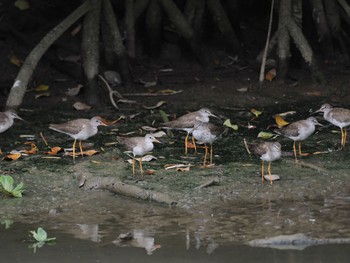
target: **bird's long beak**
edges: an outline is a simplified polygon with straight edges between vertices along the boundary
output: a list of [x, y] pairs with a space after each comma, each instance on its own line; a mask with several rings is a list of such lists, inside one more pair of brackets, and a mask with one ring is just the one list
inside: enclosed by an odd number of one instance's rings
[[218, 119], [219, 119], [221, 118], [211, 113], [211, 115], [209, 115]]
[[14, 118], [24, 121], [26, 121], [20, 117], [16, 114], [16, 117]]
[[318, 125], [322, 127], [324, 126], [324, 125], [318, 122], [316, 122], [316, 125]]
[[321, 108], [311, 113], [310, 115], [314, 115], [314, 114], [322, 112], [321, 109]]
[[162, 142], [154, 138], [152, 141], [153, 142], [162, 144]]

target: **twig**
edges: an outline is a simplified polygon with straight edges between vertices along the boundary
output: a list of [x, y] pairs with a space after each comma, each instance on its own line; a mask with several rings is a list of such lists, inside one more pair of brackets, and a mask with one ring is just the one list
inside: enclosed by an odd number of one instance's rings
[[269, 24], [268, 32], [266, 42], [264, 53], [262, 60], [259, 79], [260, 86], [262, 85], [264, 78], [264, 74], [265, 70], [266, 60], [267, 52], [269, 44], [271, 31], [272, 23], [273, 14], [274, 0], [272, 0], [271, 5], [270, 15]]
[[120, 109], [119, 108], [116, 103], [114, 99], [113, 95], [115, 95], [120, 99], [124, 99], [122, 95], [117, 91], [113, 90], [112, 89], [106, 80], [100, 75], [98, 75], [101, 80], [103, 81], [107, 88], [109, 92], [109, 96], [112, 104], [116, 109]]
[[217, 185], [219, 183], [219, 179], [218, 178], [214, 178], [214, 179], [209, 180], [206, 182], [202, 184], [195, 188], [198, 189], [202, 189], [210, 186]]
[[128, 93], [122, 95], [124, 96], [152, 96], [150, 97], [157, 96], [166, 96], [178, 94], [183, 92], [183, 90], [177, 90], [179, 91], [169, 92], [165, 93], [165, 92], [146, 93]]

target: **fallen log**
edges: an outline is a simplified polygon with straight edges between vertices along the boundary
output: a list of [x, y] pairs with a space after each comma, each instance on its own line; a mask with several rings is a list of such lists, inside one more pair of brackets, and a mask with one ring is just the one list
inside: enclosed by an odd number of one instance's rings
[[178, 202], [173, 198], [166, 194], [157, 192], [150, 190], [143, 189], [137, 186], [127, 184], [114, 177], [110, 177], [90, 176], [84, 175], [84, 178], [80, 178], [81, 186], [85, 189], [97, 189], [108, 190], [114, 193], [126, 196], [144, 200], [167, 204], [171, 206], [175, 206]]

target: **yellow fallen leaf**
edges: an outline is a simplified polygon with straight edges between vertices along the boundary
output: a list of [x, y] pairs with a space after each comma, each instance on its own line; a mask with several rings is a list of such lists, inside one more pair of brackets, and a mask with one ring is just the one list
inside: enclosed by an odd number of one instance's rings
[[16, 0], [14, 4], [19, 10], [23, 11], [26, 10], [30, 8], [30, 6], [27, 0], [18, 0], [17, 1]]
[[36, 91], [47, 91], [49, 89], [49, 85], [46, 85], [43, 84], [39, 85], [32, 90]]
[[262, 114], [262, 112], [257, 110], [253, 108], [250, 110], [251, 112], [252, 113], [257, 117]]
[[19, 59], [16, 55], [13, 54], [10, 58], [10, 62], [15, 65], [19, 67], [21, 67], [21, 66], [23, 63], [23, 61]]
[[177, 93], [178, 91], [170, 89], [163, 89], [165, 90], [160, 90], [160, 93], [165, 93], [169, 94], [170, 92], [170, 94], [173, 93]]
[[46, 93], [41, 93], [36, 95], [35, 98], [36, 99], [38, 99], [44, 97], [49, 97], [50, 95], [50, 93], [48, 92], [44, 92]]
[[143, 106], [145, 105], [141, 106], [145, 109], [155, 109], [160, 107], [164, 104], [166, 104], [166, 101], [159, 101], [156, 105], [152, 106]]
[[277, 135], [272, 133], [266, 132], [259, 132], [258, 136], [257, 137], [259, 138], [268, 139], [274, 136], [275, 136]]
[[228, 127], [233, 129], [234, 130], [238, 130], [238, 125], [236, 125], [231, 123], [230, 119], [226, 119], [224, 123], [222, 124]]
[[277, 114], [274, 116], [276, 124], [280, 127], [281, 127], [285, 126], [289, 124], [290, 123], [286, 121], [279, 115]]

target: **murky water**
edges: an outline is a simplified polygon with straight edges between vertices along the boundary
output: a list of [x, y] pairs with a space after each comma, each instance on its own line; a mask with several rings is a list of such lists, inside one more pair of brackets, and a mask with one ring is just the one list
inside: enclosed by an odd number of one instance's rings
[[[0, 236], [1, 260], [5, 262], [73, 262], [80, 260], [87, 262], [166, 262], [233, 262], [348, 262], [350, 257], [350, 244], [304, 245], [279, 246], [281, 248], [264, 247], [253, 247], [246, 245], [250, 240], [300, 233], [304, 233], [313, 238], [332, 240], [337, 238], [350, 236], [350, 197], [335, 197], [324, 200], [311, 200], [303, 202], [265, 202], [253, 203], [225, 202], [215, 208], [190, 211], [148, 203], [135, 201], [103, 192], [92, 192], [90, 199], [75, 206], [42, 215], [32, 214], [23, 215], [10, 219], [14, 222], [5, 230], [5, 224], [1, 225]], [[56, 243], [50, 245], [46, 244], [40, 248], [33, 249], [33, 240], [28, 232], [40, 226], [46, 229], [49, 237], [57, 237]], [[118, 241], [118, 235], [130, 232], [134, 238], [129, 241]], [[1, 214], [3, 224], [7, 215]]]
[[[273, 170], [282, 175], [282, 180], [272, 186], [261, 184], [259, 174], [260, 162], [257, 158], [248, 156], [242, 147], [242, 137], [256, 141], [257, 130], [242, 129], [216, 143], [214, 149], [216, 168], [204, 170], [197, 167], [186, 173], [165, 172], [162, 166], [167, 162], [202, 163], [202, 154], [183, 159], [183, 149], [181, 143], [157, 146], [157, 156], [166, 157], [155, 162], [144, 165], [158, 171], [155, 176], [148, 176], [140, 185], [150, 189], [159, 187], [166, 192], [184, 192], [183, 203], [177, 207], [171, 207], [129, 199], [106, 192], [93, 191], [89, 192], [78, 189], [74, 173], [78, 166], [74, 166], [69, 158], [54, 160], [41, 159], [40, 156], [27, 157], [15, 162], [2, 163], [0, 170], [26, 182], [26, 196], [21, 199], [0, 199], [0, 222], [0, 248], [1, 262], [76, 262], [81, 259], [87, 262], [200, 262], [349, 262], [350, 254], [350, 220], [350, 190], [347, 178], [349, 150], [311, 156], [304, 159], [308, 167], [303, 168], [287, 158], [273, 164]], [[312, 239], [326, 240], [329, 244], [343, 237], [343, 244], [314, 245], [310, 244], [262, 248], [247, 245], [249, 241], [283, 235], [293, 235], [301, 232]], [[330, 132], [319, 133], [303, 143], [303, 148], [310, 152], [334, 149], [334, 141], [329, 140]], [[77, 161], [89, 163], [93, 158], [104, 166], [82, 167], [92, 173], [108, 175], [110, 168], [116, 174], [116, 167], [108, 168], [108, 164], [113, 162], [108, 153], [113, 150], [106, 147], [106, 154]], [[46, 229], [50, 237], [57, 237], [55, 244], [45, 245], [34, 252], [32, 239], [28, 232], [41, 226]], [[70, 145], [66, 136], [47, 132], [46, 124], [53, 121], [39, 119], [33, 127], [36, 133], [43, 130], [50, 142]], [[14, 133], [7, 134], [6, 139], [10, 141], [2, 149], [9, 150], [15, 147], [18, 135], [29, 133], [25, 125], [19, 125]], [[212, 175], [220, 177], [221, 185], [197, 192], [196, 187]], [[116, 138], [104, 129], [105, 134], [93, 138], [96, 147]], [[121, 178], [130, 183], [134, 183], [129, 168], [122, 166]], [[291, 152], [292, 141], [280, 138], [285, 151]], [[118, 235], [131, 233], [134, 238], [126, 242], [118, 241]], [[119, 129], [126, 132], [135, 129], [135, 123], [130, 126], [124, 125]], [[262, 131], [266, 124], [257, 123]], [[269, 117], [265, 117], [264, 123], [270, 123]], [[340, 133], [331, 135], [340, 139]], [[37, 138], [42, 150], [44, 144]], [[10, 227], [5, 230], [5, 222]], [[285, 108], [276, 111], [289, 110]]]

